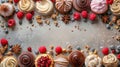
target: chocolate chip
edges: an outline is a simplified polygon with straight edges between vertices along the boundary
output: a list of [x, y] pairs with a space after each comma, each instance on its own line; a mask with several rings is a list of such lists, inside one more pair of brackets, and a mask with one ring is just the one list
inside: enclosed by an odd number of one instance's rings
[[119, 44], [116, 48], [116, 49], [120, 51], [120, 46]]
[[81, 50], [80, 46], [77, 46], [76, 48], [77, 50]]
[[83, 19], [84, 22], [87, 22], [87, 19]]
[[94, 52], [96, 50], [93, 48], [91, 48], [90, 51]]
[[19, 20], [19, 24], [22, 25], [22, 20]]
[[15, 9], [16, 14], [19, 10], [17, 9]]
[[1, 0], [2, 3], [6, 2], [4, 1], [6, 0]]
[[7, 35], [9, 33], [8, 29], [6, 29], [5, 32]]
[[119, 54], [120, 52], [117, 48], [116, 51], [116, 53]]
[[112, 14], [111, 10], [108, 10], [107, 14], [110, 15]]
[[115, 45], [111, 45], [110, 48], [111, 50], [115, 50], [116, 46]]
[[111, 28], [109, 24], [106, 24], [106, 28], [108, 29], [112, 29]]

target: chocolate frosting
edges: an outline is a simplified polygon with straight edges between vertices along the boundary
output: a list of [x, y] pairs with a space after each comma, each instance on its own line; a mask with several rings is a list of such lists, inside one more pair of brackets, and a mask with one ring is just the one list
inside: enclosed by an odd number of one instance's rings
[[28, 52], [23, 52], [18, 58], [18, 59], [20, 66], [21, 67], [33, 67], [34, 63], [34, 59], [35, 59], [32, 53]]
[[82, 67], [84, 63], [85, 59], [85, 57], [80, 51], [76, 50], [77, 51], [73, 51], [69, 56], [69, 62], [71, 63], [72, 67]]
[[79, 11], [85, 10], [89, 8], [90, 6], [90, 0], [73, 0], [73, 5], [76, 10]]

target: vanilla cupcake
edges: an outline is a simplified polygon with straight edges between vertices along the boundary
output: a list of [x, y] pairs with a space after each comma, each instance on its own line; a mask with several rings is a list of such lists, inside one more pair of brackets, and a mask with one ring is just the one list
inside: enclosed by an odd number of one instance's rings
[[53, 7], [54, 9], [53, 3], [49, 0], [40, 0], [42, 1], [37, 1], [36, 4], [36, 11], [42, 15], [46, 16], [47, 15], [51, 15], [53, 12]]
[[24, 12], [27, 13], [25, 12], [29, 12], [33, 11], [35, 6], [33, 5], [35, 5], [33, 0], [20, 0], [18, 4], [18, 6], [19, 10]]
[[4, 3], [0, 5], [0, 15], [5, 16], [3, 17], [8, 17], [12, 15], [14, 12], [14, 6], [10, 3]]
[[90, 55], [86, 57], [85, 62], [85, 66], [88, 67], [101, 67], [102, 63], [102, 60], [98, 55], [94, 54], [90, 54]]
[[17, 67], [18, 63], [15, 57], [11, 56], [7, 56], [9, 57], [4, 58], [2, 62], [0, 63], [0, 67]]
[[118, 67], [118, 62], [119, 62], [117, 58], [114, 54], [109, 54], [105, 56], [104, 56], [102, 61], [104, 66], [107, 67]]

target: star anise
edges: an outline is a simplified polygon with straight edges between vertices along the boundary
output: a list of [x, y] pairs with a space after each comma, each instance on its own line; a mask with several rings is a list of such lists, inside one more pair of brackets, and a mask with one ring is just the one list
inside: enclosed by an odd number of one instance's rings
[[62, 16], [62, 21], [66, 24], [68, 24], [70, 20], [71, 20], [70, 15], [66, 15]]
[[18, 44], [17, 44], [12, 47], [12, 51], [16, 54], [19, 54], [21, 51], [21, 46]]
[[108, 23], [109, 21], [109, 17], [107, 15], [103, 15], [105, 16], [102, 16], [102, 22], [104, 23]]

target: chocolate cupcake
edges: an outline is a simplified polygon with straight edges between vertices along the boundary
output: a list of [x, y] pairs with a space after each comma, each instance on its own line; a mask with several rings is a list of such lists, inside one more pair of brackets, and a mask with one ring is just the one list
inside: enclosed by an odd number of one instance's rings
[[18, 58], [18, 60], [20, 67], [33, 67], [34, 65], [34, 59], [35, 61], [34, 55], [30, 52], [23, 52], [23, 54], [22, 52]]
[[73, 0], [73, 6], [76, 10], [81, 12], [83, 10], [88, 10], [90, 7], [90, 0]]
[[71, 53], [70, 54], [68, 58], [70, 63], [72, 66], [73, 67], [82, 67], [85, 61], [85, 56], [83, 55], [84, 54], [77, 50], [75, 51], [74, 51]]
[[56, 0], [55, 6], [58, 11], [63, 14], [65, 14], [69, 12], [72, 8], [72, 0]]

